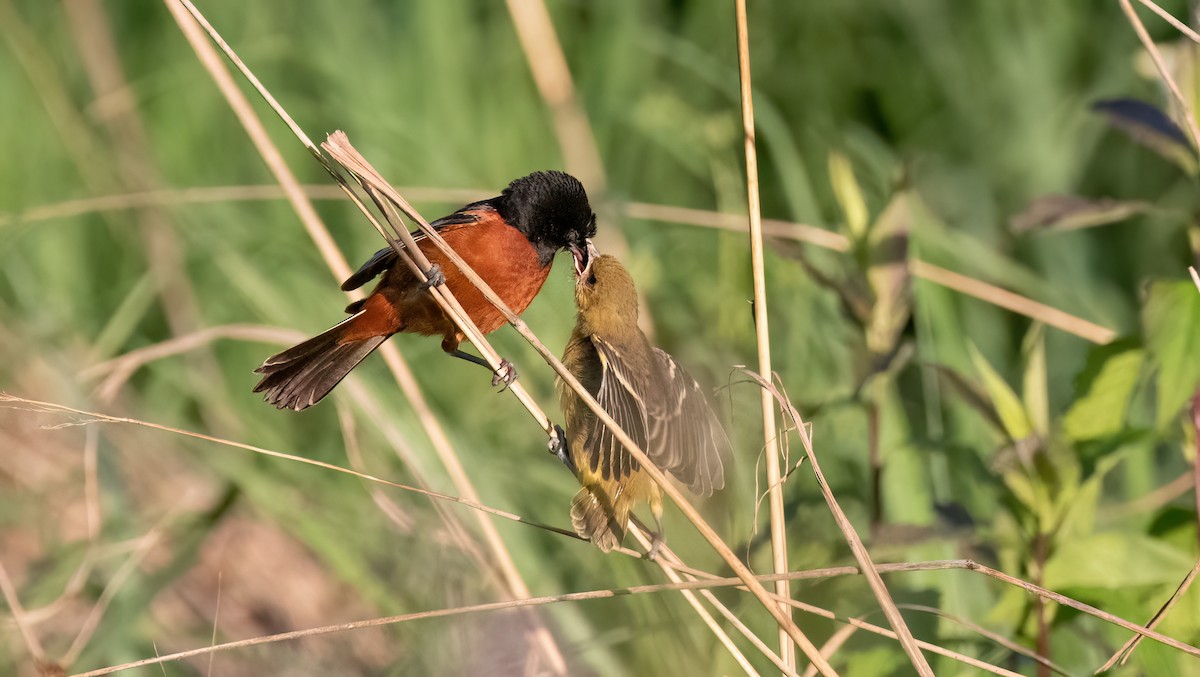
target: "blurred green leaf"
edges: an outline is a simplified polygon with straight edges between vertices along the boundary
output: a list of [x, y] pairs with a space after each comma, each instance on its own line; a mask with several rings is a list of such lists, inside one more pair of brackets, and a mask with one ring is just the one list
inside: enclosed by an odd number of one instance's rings
[[897, 193], [870, 229], [867, 278], [874, 296], [867, 328], [867, 347], [875, 355], [887, 355], [892, 353], [898, 339], [907, 324], [912, 312], [912, 296], [911, 275], [908, 264], [909, 234], [911, 227], [910, 197], [905, 193]]
[[1049, 401], [1045, 338], [1045, 327], [1040, 323], [1034, 323], [1027, 333], [1022, 350], [1023, 361], [1025, 365], [1022, 391], [1025, 409], [1036, 432], [1044, 437], [1049, 431]]
[[1152, 285], [1143, 312], [1143, 321], [1147, 344], [1157, 372], [1157, 426], [1162, 427], [1174, 418], [1194, 393], [1200, 380], [1200, 294], [1191, 282], [1158, 282]]
[[1122, 532], [1107, 532], [1065, 542], [1059, 545], [1047, 561], [1044, 580], [1045, 587], [1057, 591], [1081, 587], [1121, 589], [1133, 586], [1177, 584], [1195, 563], [1193, 557], [1161, 541], [1140, 533]]
[[829, 174], [835, 197], [841, 209], [849, 235], [853, 240], [861, 240], [866, 231], [869, 218], [869, 212], [860, 187], [855, 177], [852, 165], [848, 158], [839, 151], [831, 151], [828, 158]]
[[1119, 433], [1124, 426], [1125, 413], [1145, 361], [1145, 350], [1122, 344], [1115, 353], [1110, 345], [1093, 349], [1089, 356], [1087, 365], [1077, 380], [1078, 384], [1076, 398], [1063, 420], [1063, 428], [1066, 435], [1073, 440], [1093, 439]]
[[983, 386], [1009, 438], [1015, 441], [1023, 440], [1032, 433], [1033, 429], [1020, 398], [971, 342], [968, 349], [973, 365], [983, 381]]
[[1151, 210], [1151, 204], [1139, 201], [1129, 201], [1107, 198], [1093, 199], [1069, 195], [1052, 195], [1037, 198], [1010, 221], [1010, 229], [1015, 233], [1052, 233], [1089, 228], [1119, 222]]

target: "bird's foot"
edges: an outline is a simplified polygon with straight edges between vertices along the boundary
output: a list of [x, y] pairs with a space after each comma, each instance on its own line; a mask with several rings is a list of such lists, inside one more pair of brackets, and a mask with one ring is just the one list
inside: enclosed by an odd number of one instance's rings
[[645, 555], [645, 559], [653, 561], [659, 556], [662, 547], [664, 543], [664, 539], [661, 533], [656, 532], [652, 534], [651, 546]]
[[439, 264], [433, 262], [429, 269], [425, 274], [427, 279], [417, 286], [423, 290], [446, 284], [446, 279]]
[[562, 428], [555, 424], [549, 439], [548, 446], [549, 453], [556, 456], [571, 472], [577, 474], [577, 469], [569, 453], [565, 434]]
[[504, 384], [500, 391], [502, 392], [518, 379], [518, 373], [516, 367], [506, 359], [501, 359], [499, 367], [494, 371], [492, 381], [493, 386]]

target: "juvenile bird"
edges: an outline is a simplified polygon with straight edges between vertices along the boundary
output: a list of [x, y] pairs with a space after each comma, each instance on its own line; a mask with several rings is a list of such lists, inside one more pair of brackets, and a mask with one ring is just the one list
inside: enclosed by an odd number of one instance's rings
[[[724, 485], [722, 456], [727, 453], [728, 441], [700, 387], [669, 354], [651, 346], [638, 327], [638, 298], [632, 278], [615, 257], [597, 256], [589, 243], [584, 260], [576, 259], [576, 287], [577, 321], [563, 356], [564, 365], [662, 471], [674, 476], [699, 496], [707, 496]], [[565, 424], [565, 462], [575, 471], [582, 487], [572, 501], [571, 515], [575, 531], [606, 552], [621, 544], [631, 511], [639, 502], [648, 501], [658, 529], [649, 557], [654, 558], [662, 539], [662, 501], [660, 489], [609, 430], [565, 383], [558, 383]]]
[[[557, 251], [568, 248], [582, 262], [586, 240], [595, 235], [595, 219], [584, 188], [576, 178], [561, 172], [547, 170], [516, 179], [499, 196], [469, 204], [430, 224], [465, 261], [488, 283], [514, 312], [521, 314], [538, 294], [548, 276]], [[321, 400], [359, 363], [391, 335], [401, 332], [442, 336], [442, 350], [452, 355], [490, 368], [482, 358], [458, 350], [464, 335], [431, 297], [427, 284], [403, 264], [390, 246], [379, 251], [340, 286], [345, 291], [356, 289], [382, 273], [382, 279], [369, 296], [346, 307], [351, 316], [323, 333], [267, 359], [256, 371], [264, 375], [253, 391], [265, 393], [265, 400], [279, 408], [302, 410]], [[475, 324], [486, 334], [504, 326], [506, 319], [436, 246], [418, 231], [412, 234], [418, 246], [433, 265], [431, 284], [446, 284]], [[492, 382], [512, 382], [516, 372], [506, 360]]]

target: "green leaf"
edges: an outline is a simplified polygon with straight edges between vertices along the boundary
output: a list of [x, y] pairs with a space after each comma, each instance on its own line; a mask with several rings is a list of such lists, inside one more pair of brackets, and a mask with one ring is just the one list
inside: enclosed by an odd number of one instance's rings
[[1147, 345], [1158, 372], [1157, 391], [1157, 424], [1160, 428], [1176, 417], [1183, 406], [1192, 396], [1200, 380], [1200, 294], [1191, 282], [1156, 282], [1151, 288], [1143, 313], [1143, 319]]
[[1064, 417], [1063, 426], [1065, 434], [1073, 440], [1085, 440], [1108, 436], [1120, 432], [1124, 426], [1126, 411], [1145, 361], [1145, 351], [1124, 343], [1114, 353], [1113, 346], [1103, 346], [1092, 350], [1085, 368], [1078, 379], [1076, 399]]
[[908, 263], [909, 233], [912, 227], [912, 218], [909, 195], [899, 192], [890, 201], [871, 228], [869, 236], [870, 247], [867, 276], [874, 298], [868, 323], [866, 337], [868, 349], [877, 356], [890, 354], [909, 319], [912, 309], [912, 293], [911, 276]]
[[1119, 589], [1131, 586], [1177, 584], [1194, 564], [1194, 558], [1164, 542], [1139, 533], [1111, 532], [1088, 536], [1062, 543], [1047, 561], [1044, 582], [1045, 587], [1054, 590], [1082, 587]]
[[976, 370], [982, 378], [984, 387], [1001, 421], [1008, 436], [1014, 441], [1024, 439], [1032, 433], [1033, 429], [1021, 400], [1006, 382], [979, 351], [973, 343], [968, 343], [968, 351]]
[[1048, 383], [1044, 324], [1034, 323], [1027, 334], [1022, 349], [1025, 367], [1023, 381], [1023, 394], [1025, 409], [1034, 428], [1040, 435], [1045, 436], [1049, 430], [1049, 414]]
[[869, 219], [869, 212], [860, 187], [855, 177], [850, 161], [840, 152], [832, 151], [828, 158], [830, 178], [835, 197], [843, 213], [850, 236], [857, 241], [865, 234]]

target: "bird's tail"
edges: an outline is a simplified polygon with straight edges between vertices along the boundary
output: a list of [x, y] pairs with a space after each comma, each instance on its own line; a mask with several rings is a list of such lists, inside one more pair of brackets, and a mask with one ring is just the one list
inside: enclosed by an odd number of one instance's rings
[[369, 303], [366, 308], [321, 334], [269, 358], [255, 371], [264, 375], [252, 391], [265, 393], [265, 401], [281, 409], [303, 410], [321, 400], [357, 365], [394, 332], [392, 328], [381, 329], [371, 320]]
[[578, 535], [591, 541], [601, 550], [607, 552], [620, 545], [625, 534], [629, 516], [629, 503], [620, 493], [615, 497], [611, 497], [598, 484], [581, 488], [573, 498], [571, 512], [573, 527]]

